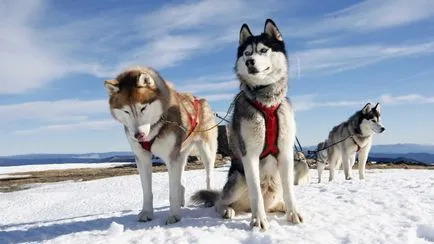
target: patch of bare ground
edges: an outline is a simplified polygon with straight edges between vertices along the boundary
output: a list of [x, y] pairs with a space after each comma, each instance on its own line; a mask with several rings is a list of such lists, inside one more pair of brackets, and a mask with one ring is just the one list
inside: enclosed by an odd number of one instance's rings
[[[0, 192], [10, 192], [30, 188], [32, 184], [47, 183], [66, 181], [86, 181], [118, 176], [138, 174], [135, 163], [131, 163], [126, 165], [106, 168], [86, 168], [72, 169], [54, 170], [40, 171], [24, 172], [9, 174], [13, 177], [7, 178], [0, 178]], [[434, 166], [415, 165], [402, 163], [394, 164], [382, 163], [372, 164], [368, 163], [366, 167], [368, 169], [428, 169], [433, 170]], [[195, 157], [190, 157], [185, 170], [192, 170], [203, 169], [204, 167], [203, 163]], [[216, 160], [215, 167], [221, 167], [227, 164], [229, 157], [224, 158], [218, 154]], [[164, 172], [168, 170], [165, 165], [155, 165], [153, 168], [153, 172]], [[309, 159], [307, 160], [311, 168], [316, 168], [315, 162]], [[357, 169], [357, 165], [355, 165], [353, 169]]]
[[[0, 192], [8, 192], [26, 189], [30, 188], [32, 184], [47, 183], [66, 181], [86, 181], [118, 176], [138, 174], [135, 163], [127, 164], [126, 165], [106, 168], [89, 168], [67, 169], [57, 170], [35, 171], [7, 174], [13, 177], [7, 178], [0, 178]], [[186, 170], [191, 170], [204, 169], [204, 164], [195, 157], [190, 157], [189, 161], [186, 166]], [[221, 167], [228, 162], [228, 158], [224, 158], [219, 155], [216, 160], [215, 167]], [[155, 165], [153, 168], [153, 172], [164, 172], [168, 170], [165, 165]]]

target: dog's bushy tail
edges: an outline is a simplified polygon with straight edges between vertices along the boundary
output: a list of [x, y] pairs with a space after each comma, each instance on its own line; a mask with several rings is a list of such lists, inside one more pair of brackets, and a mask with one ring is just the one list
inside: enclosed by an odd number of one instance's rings
[[191, 202], [195, 204], [202, 204], [202, 202], [205, 206], [206, 207], [211, 207], [215, 205], [215, 204], [218, 200], [220, 196], [220, 192], [219, 191], [211, 190], [201, 190], [197, 192], [191, 197]]

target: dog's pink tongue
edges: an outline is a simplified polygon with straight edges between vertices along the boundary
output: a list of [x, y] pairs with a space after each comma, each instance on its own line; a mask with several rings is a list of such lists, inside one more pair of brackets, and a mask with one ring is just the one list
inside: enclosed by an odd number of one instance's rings
[[143, 125], [139, 127], [139, 132], [135, 134], [136, 139], [142, 142], [147, 141], [147, 136], [149, 135], [150, 131], [150, 126], [148, 123], [147, 125]]
[[147, 140], [145, 140], [145, 135], [142, 133], [137, 133], [136, 132], [135, 137], [139, 142], [143, 142]]

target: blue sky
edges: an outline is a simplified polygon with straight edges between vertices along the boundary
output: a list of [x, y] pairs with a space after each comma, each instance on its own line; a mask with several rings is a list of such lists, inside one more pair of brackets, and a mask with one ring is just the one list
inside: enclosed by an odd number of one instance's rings
[[110, 117], [103, 81], [114, 76], [123, 69], [132, 65], [146, 65], [158, 69], [163, 77], [174, 82], [178, 90], [191, 92], [209, 99], [216, 112], [226, 111], [239, 86], [233, 72], [239, 31], [243, 23], [247, 22], [254, 33], [262, 31], [265, 19], [270, 17], [277, 23], [284, 37], [289, 55], [291, 76], [289, 95], [296, 109], [297, 133], [302, 145], [312, 145], [326, 138], [330, 129], [346, 119], [368, 101], [381, 103], [386, 132], [373, 139], [375, 144], [409, 143], [434, 144], [434, 138], [434, 0], [368, 0], [364, 1], [344, 0], [311, 1], [297, 0], [279, 1], [257, 0], [145, 1], [126, 1], [116, 0], [96, 1], [0, 0], [0, 26], [2, 33], [0, 40], [0, 155], [35, 153], [74, 153], [130, 150], [121, 126]]

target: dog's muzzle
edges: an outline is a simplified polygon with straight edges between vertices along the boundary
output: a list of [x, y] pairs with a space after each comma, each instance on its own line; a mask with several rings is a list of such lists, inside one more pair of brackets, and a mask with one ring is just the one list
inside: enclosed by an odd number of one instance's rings
[[135, 132], [134, 138], [138, 140], [140, 142], [142, 142], [146, 141], [145, 136], [145, 134], [143, 133], [137, 132], [136, 134]]
[[253, 59], [247, 59], [245, 62], [246, 67], [247, 67], [249, 75], [250, 74], [255, 74], [259, 73], [259, 71], [255, 66], [255, 60]]

